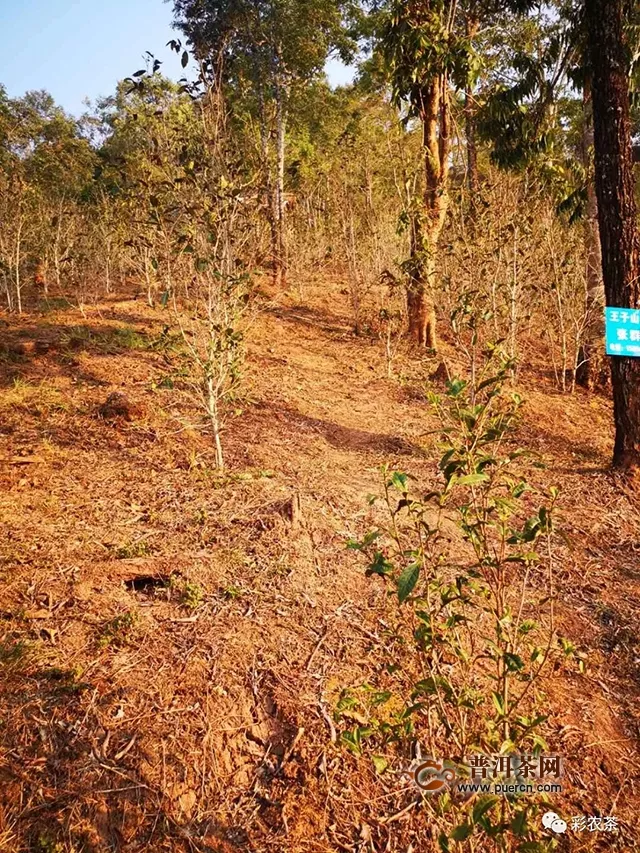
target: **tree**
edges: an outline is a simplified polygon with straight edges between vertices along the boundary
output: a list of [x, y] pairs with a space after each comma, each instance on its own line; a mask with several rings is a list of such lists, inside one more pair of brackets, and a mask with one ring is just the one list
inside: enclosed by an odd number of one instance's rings
[[412, 213], [411, 257], [403, 265], [408, 280], [407, 295], [410, 337], [420, 346], [436, 349], [436, 323], [434, 298], [437, 248], [448, 207], [448, 184], [451, 118], [450, 79], [464, 77], [468, 58], [467, 40], [454, 33], [456, 3], [451, 0], [435, 0], [427, 2], [393, 0], [382, 36], [382, 44], [391, 77], [394, 99], [398, 106], [409, 104], [409, 117], [418, 117], [422, 126], [422, 143], [424, 163], [424, 182], [422, 203]]
[[576, 5], [559, 0], [553, 5], [554, 15], [530, 15], [519, 20], [515, 31], [504, 39], [503, 56], [497, 66], [497, 72], [481, 110], [480, 126], [483, 134], [492, 144], [492, 160], [504, 168], [533, 171], [541, 178], [555, 197], [559, 216], [567, 213], [569, 225], [577, 227], [579, 221], [583, 237], [584, 263], [586, 289], [576, 369], [576, 382], [590, 389], [601, 382], [604, 359], [603, 320], [604, 291], [602, 283], [596, 196], [593, 174], [593, 132], [591, 102], [591, 70], [586, 41], [584, 16]]
[[322, 0], [312, 3], [296, 0], [212, 0], [204, 4], [198, 0], [174, 0], [175, 24], [184, 34], [205, 73], [219, 68], [225, 88], [234, 95], [229, 104], [231, 115], [247, 110], [259, 124], [265, 207], [271, 231], [271, 249], [274, 280], [278, 286], [286, 281], [287, 257], [285, 222], [285, 165], [287, 128], [292, 90], [321, 76], [329, 52], [336, 47], [346, 55], [351, 44], [343, 24], [343, 16], [351, 5], [341, 0]]
[[586, 201], [584, 213], [584, 239], [586, 266], [587, 292], [586, 307], [587, 325], [579, 359], [577, 383], [588, 389], [592, 389], [597, 385], [601, 376], [604, 359], [604, 289], [602, 277], [602, 263], [598, 222], [598, 211], [596, 191], [593, 175], [593, 118], [591, 98], [591, 80], [589, 74], [583, 84], [582, 132], [581, 137], [580, 156], [584, 170], [586, 187]]
[[[481, 103], [482, 93], [478, 91], [477, 84], [487, 73], [492, 65], [500, 65], [503, 58], [504, 50], [511, 40], [513, 33], [510, 28], [513, 24], [512, 16], [506, 14], [505, 4], [499, 0], [463, 0], [459, 5], [458, 15], [462, 17], [465, 36], [468, 41], [469, 55], [469, 71], [464, 87], [464, 103], [463, 107], [466, 154], [467, 184], [470, 196], [470, 206], [472, 214], [476, 213], [476, 197], [479, 190], [479, 182], [477, 152], [478, 145], [477, 116]], [[519, 12], [518, 3], [513, 0], [509, 5], [515, 7], [510, 11]]]
[[[586, 0], [585, 7], [589, 51], [593, 77], [592, 81], [595, 163], [595, 176], [605, 292], [608, 306], [624, 308], [640, 308], [640, 245], [637, 228], [637, 215], [634, 187], [629, 96], [629, 79], [630, 57], [624, 31], [624, 0]], [[615, 427], [614, 466], [636, 470], [640, 464], [640, 359], [613, 357], [611, 361]]]
[[78, 122], [64, 113], [47, 92], [29, 92], [21, 98], [9, 99], [0, 87], [0, 220], [2, 224], [0, 235], [0, 272], [9, 308], [20, 312], [22, 308], [22, 288], [35, 267], [46, 288], [48, 267], [53, 267], [57, 286], [61, 284], [61, 263], [69, 254], [77, 227], [77, 212], [87, 187], [91, 183], [96, 157], [88, 141], [83, 136]]

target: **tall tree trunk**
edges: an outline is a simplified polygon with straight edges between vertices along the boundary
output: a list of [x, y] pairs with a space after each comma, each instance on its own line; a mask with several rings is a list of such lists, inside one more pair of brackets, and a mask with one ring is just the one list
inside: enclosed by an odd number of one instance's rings
[[478, 184], [477, 150], [476, 137], [475, 112], [473, 100], [474, 96], [471, 87], [467, 86], [465, 89], [465, 99], [464, 108], [467, 163], [467, 182], [472, 206], [474, 206], [475, 198], [477, 192]]
[[[472, 85], [468, 83], [465, 89], [464, 113], [467, 161], [467, 183], [469, 191], [471, 210], [474, 214], [478, 183], [477, 150], [476, 137], [476, 112]], [[477, 33], [479, 26], [478, 18], [469, 13], [466, 20], [466, 36], [469, 40], [473, 40]]]
[[[602, 256], [602, 265], [607, 304], [612, 307], [639, 308], [640, 284], [638, 280], [640, 269], [640, 242], [638, 237], [633, 174], [633, 160], [630, 128], [628, 63], [623, 26], [623, 0], [587, 0], [585, 5], [591, 63], [593, 72], [592, 91], [594, 125], [595, 175]], [[613, 356], [611, 360], [615, 427], [614, 466], [636, 470], [640, 464], [640, 359]]]
[[260, 118], [260, 128], [262, 163], [264, 178], [264, 191], [263, 202], [267, 215], [270, 231], [271, 266], [273, 273], [274, 283], [278, 284], [277, 263], [278, 251], [277, 202], [277, 195], [274, 185], [272, 173], [272, 163], [270, 155], [269, 134], [269, 127], [263, 91], [260, 87], [259, 92]]
[[601, 374], [604, 355], [604, 331], [603, 314], [605, 301], [602, 274], [602, 260], [598, 222], [598, 209], [596, 192], [593, 176], [592, 152], [594, 139], [591, 88], [591, 80], [586, 80], [583, 92], [583, 110], [582, 161], [586, 176], [587, 205], [584, 221], [584, 239], [586, 270], [586, 306], [587, 322], [579, 354], [576, 375], [577, 383], [588, 389], [595, 387]]
[[60, 247], [62, 231], [62, 227], [64, 204], [64, 197], [59, 206], [57, 215], [56, 234], [54, 244], [54, 263], [56, 279], [56, 285], [59, 291], [61, 287], [60, 258]]
[[447, 181], [450, 140], [450, 107], [447, 77], [443, 75], [433, 79], [422, 91], [421, 119], [423, 126], [423, 150], [425, 161], [425, 188], [423, 206], [416, 223], [414, 244], [412, 248], [411, 281], [408, 292], [409, 333], [418, 346], [437, 349], [435, 306], [434, 301], [436, 266], [438, 246], [448, 207]]
[[277, 155], [276, 182], [276, 209], [275, 213], [276, 229], [276, 254], [274, 266], [274, 273], [275, 283], [279, 286], [286, 285], [287, 266], [285, 224], [285, 203], [284, 190], [286, 131], [286, 89], [281, 80], [277, 78], [276, 90]]
[[24, 218], [21, 211], [20, 215], [16, 239], [15, 258], [15, 279], [16, 301], [17, 312], [22, 315], [22, 300], [21, 293], [22, 287], [21, 272], [22, 256], [21, 252], [22, 248], [22, 235], [24, 222]]

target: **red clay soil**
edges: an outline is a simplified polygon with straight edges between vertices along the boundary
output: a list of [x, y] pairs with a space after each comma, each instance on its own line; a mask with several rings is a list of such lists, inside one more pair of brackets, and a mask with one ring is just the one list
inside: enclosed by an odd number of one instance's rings
[[[344, 546], [372, 524], [367, 495], [380, 492], [382, 464], [409, 471], [425, 481], [436, 476], [437, 454], [428, 432], [434, 426], [425, 397], [416, 391], [424, 365], [403, 355], [397, 366], [405, 380], [388, 379], [380, 343], [351, 334], [347, 301], [336, 284], [325, 281], [306, 287], [303, 304], [291, 295], [263, 304], [250, 328], [245, 393], [234, 405], [225, 435], [228, 475], [215, 473], [213, 447], [194, 404], [183, 391], [179, 357], [163, 330], [166, 317], [136, 301], [108, 301], [81, 312], [68, 306], [0, 320], [0, 521], [2, 525], [0, 607], [0, 850], [51, 853], [94, 851], [429, 851], [437, 849], [429, 817], [405, 779], [377, 777], [368, 755], [356, 757], [341, 747], [331, 705], [342, 687], [366, 683], [380, 669], [380, 585], [364, 577], [362, 558]], [[554, 392], [549, 379], [533, 373], [520, 377], [527, 404], [521, 439], [549, 464], [535, 476], [561, 486], [564, 539], [559, 546], [558, 586], [562, 629], [589, 658], [586, 674], [566, 673], [548, 686], [550, 751], [565, 755], [565, 791], [556, 805], [564, 814], [617, 815], [618, 835], [584, 832], [559, 850], [638, 850], [640, 639], [640, 516], [633, 488], [607, 471], [611, 448], [611, 412], [606, 398], [581, 392], [572, 397]], [[114, 392], [126, 396], [131, 414], [106, 416], [101, 408]]]

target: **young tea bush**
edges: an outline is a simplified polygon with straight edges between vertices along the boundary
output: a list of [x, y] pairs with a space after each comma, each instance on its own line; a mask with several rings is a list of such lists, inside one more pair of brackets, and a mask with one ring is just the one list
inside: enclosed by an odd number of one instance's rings
[[[512, 441], [522, 402], [516, 393], [506, 394], [505, 385], [513, 362], [490, 346], [472, 381], [450, 380], [444, 395], [429, 395], [440, 422], [441, 455], [437, 485], [425, 494], [407, 473], [385, 472], [384, 508], [387, 522], [349, 546], [368, 556], [367, 575], [381, 577], [387, 586], [385, 623], [389, 626], [381, 683], [341, 694], [335, 714], [339, 720], [357, 719], [360, 725], [342, 733], [343, 743], [358, 754], [369, 744], [377, 752], [394, 743], [407, 760], [417, 741], [416, 755], [444, 756], [459, 773], [468, 765], [482, 766], [484, 756], [511, 757], [517, 782], [522, 780], [523, 761], [548, 751], [542, 729], [546, 716], [540, 678], [552, 661], [576, 654], [573, 646], [556, 633], [553, 528], [558, 491], [551, 487], [542, 499], [522, 475], [520, 462], [526, 453]], [[540, 838], [538, 825], [531, 820], [539, 805], [532, 796], [473, 797], [466, 801], [454, 790], [425, 800], [438, 827], [440, 848], [447, 852], [452, 841], [480, 840], [482, 850], [551, 850]], [[388, 758], [377, 754], [377, 771]]]
[[193, 301], [191, 314], [180, 319], [185, 345], [185, 351], [191, 367], [191, 377], [188, 383], [193, 397], [200, 405], [204, 412], [214, 440], [217, 467], [221, 472], [224, 468], [222, 437], [225, 425], [225, 405], [232, 401], [239, 388], [244, 360], [243, 320], [247, 310], [249, 277], [245, 274], [224, 276], [214, 273], [205, 278], [202, 290]]

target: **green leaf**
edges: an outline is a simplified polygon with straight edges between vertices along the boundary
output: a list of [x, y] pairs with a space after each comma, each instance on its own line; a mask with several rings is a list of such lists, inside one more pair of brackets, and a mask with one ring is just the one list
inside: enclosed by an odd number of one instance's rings
[[372, 760], [375, 770], [378, 775], [382, 775], [388, 767], [388, 763], [387, 759], [383, 756], [377, 755], [373, 755]]
[[533, 663], [540, 663], [544, 658], [544, 654], [541, 648], [536, 646], [532, 650], [530, 656], [530, 661]]
[[548, 745], [546, 741], [543, 737], [538, 734], [533, 736], [532, 743], [532, 750], [535, 755], [538, 755], [548, 750]]
[[526, 834], [527, 824], [527, 810], [526, 808], [516, 813], [511, 822], [511, 829], [514, 834], [518, 836], [522, 836]]
[[505, 715], [505, 709], [504, 705], [503, 698], [499, 693], [493, 692], [492, 695], [492, 700], [495, 707], [499, 714], [503, 716]]
[[374, 574], [381, 576], [385, 576], [389, 574], [393, 571], [393, 565], [387, 560], [382, 552], [378, 551], [375, 554], [373, 562], [367, 567], [365, 574], [368, 577]]
[[447, 394], [452, 397], [456, 397], [460, 395], [464, 390], [467, 386], [467, 382], [463, 380], [455, 378], [449, 381], [446, 386]]
[[349, 731], [341, 732], [341, 740], [350, 751], [357, 755], [360, 755], [362, 751], [359, 741], [359, 737], [353, 732]]
[[462, 486], [467, 486], [476, 485], [480, 483], [485, 482], [490, 479], [488, 475], [483, 473], [477, 473], [463, 476], [456, 480], [455, 485]]
[[372, 729], [365, 726], [359, 726], [351, 731], [345, 731], [341, 733], [341, 739], [345, 744], [355, 755], [362, 755], [362, 749], [361, 742], [372, 734]]
[[530, 490], [530, 488], [526, 482], [522, 481], [513, 486], [511, 494], [514, 498], [518, 498], [522, 496], [526, 491]]
[[499, 799], [499, 797], [494, 795], [480, 797], [473, 808], [472, 815], [472, 819], [473, 823], [479, 823], [481, 819], [495, 804]]
[[393, 486], [401, 492], [406, 493], [407, 491], [408, 477], [406, 474], [399, 472], [394, 472], [391, 476], [388, 484]]
[[498, 376], [494, 376], [489, 378], [482, 381], [477, 387], [477, 391], [479, 391], [496, 384], [500, 382], [501, 378]]
[[418, 563], [412, 563], [403, 570], [397, 581], [397, 587], [399, 602], [402, 603], [407, 599], [415, 587], [419, 577], [420, 567]]
[[473, 830], [473, 826], [466, 822], [455, 827], [451, 834], [451, 838], [456, 841], [464, 841], [472, 834]]
[[189, 60], [189, 56], [188, 51], [185, 50], [182, 55], [181, 60], [182, 69], [183, 68], [185, 68], [188, 64]]
[[373, 530], [366, 533], [361, 542], [352, 539], [348, 541], [347, 546], [348, 549], [361, 551], [367, 548], [380, 537], [380, 531], [376, 530]]
[[451, 701], [454, 694], [453, 688], [447, 679], [442, 676], [432, 676], [416, 683], [412, 694], [412, 698], [424, 695], [432, 695], [437, 693], [439, 689], [443, 691], [447, 700]]
[[451, 849], [449, 845], [449, 840], [446, 834], [443, 831], [438, 837], [438, 842], [440, 849], [443, 853], [451, 853]]
[[522, 659], [519, 655], [508, 652], [505, 652], [503, 658], [507, 668], [508, 672], [518, 672], [524, 668], [524, 663]]

